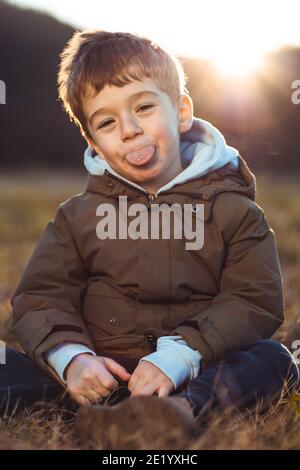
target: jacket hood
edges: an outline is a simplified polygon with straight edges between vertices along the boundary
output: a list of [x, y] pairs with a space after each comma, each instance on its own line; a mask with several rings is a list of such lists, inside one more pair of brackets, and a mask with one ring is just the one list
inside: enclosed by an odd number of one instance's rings
[[[247, 186], [248, 197], [255, 200], [256, 186], [255, 177], [248, 167], [246, 163], [239, 154], [238, 150], [228, 145], [222, 133], [208, 121], [194, 117], [191, 129], [187, 132], [180, 135], [180, 150], [183, 167], [183, 171], [165, 185], [158, 190], [157, 194], [167, 191], [173, 188], [177, 185], [185, 185], [189, 181], [201, 179], [204, 184], [203, 176], [206, 184], [209, 184], [210, 180], [220, 179], [224, 179], [224, 171], [218, 171], [221, 169], [226, 170], [225, 173], [232, 178], [241, 180], [240, 186], [244, 186], [244, 192]], [[143, 190], [143, 188], [134, 182], [128, 180], [114, 170], [101, 155], [97, 155], [92, 147], [88, 146], [84, 154], [84, 164], [89, 173], [88, 186], [89, 191], [95, 189], [95, 184], [99, 187], [99, 178], [97, 178], [98, 185], [93, 177], [98, 177], [106, 174], [110, 174], [122, 181], [129, 184], [133, 188]]]

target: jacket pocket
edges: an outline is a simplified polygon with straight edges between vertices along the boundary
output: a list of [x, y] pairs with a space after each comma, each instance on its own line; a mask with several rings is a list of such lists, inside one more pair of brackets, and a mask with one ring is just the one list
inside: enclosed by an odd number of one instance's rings
[[117, 297], [112, 297], [88, 293], [85, 296], [83, 306], [83, 316], [89, 330], [94, 341], [98, 341], [106, 337], [110, 337], [134, 334], [136, 330], [137, 314], [136, 304], [134, 300], [127, 300]]

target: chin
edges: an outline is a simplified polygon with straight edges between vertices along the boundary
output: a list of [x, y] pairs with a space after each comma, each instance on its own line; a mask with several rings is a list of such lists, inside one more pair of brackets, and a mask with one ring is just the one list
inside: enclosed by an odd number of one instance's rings
[[149, 183], [160, 176], [160, 171], [155, 171], [157, 172], [146, 173], [142, 175], [137, 175], [131, 176], [132, 180], [138, 184], [139, 183]]

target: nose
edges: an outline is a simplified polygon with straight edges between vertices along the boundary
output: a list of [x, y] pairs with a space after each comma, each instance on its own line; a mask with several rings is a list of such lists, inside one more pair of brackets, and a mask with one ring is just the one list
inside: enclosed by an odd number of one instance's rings
[[121, 134], [122, 140], [126, 141], [126, 140], [134, 138], [137, 135], [139, 135], [143, 133], [143, 131], [139, 125], [138, 124], [137, 120], [133, 116], [129, 116], [125, 118], [124, 118], [121, 125]]

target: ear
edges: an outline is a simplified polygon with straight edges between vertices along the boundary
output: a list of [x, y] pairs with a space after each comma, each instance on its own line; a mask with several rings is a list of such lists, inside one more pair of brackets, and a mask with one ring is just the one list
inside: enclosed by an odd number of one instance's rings
[[92, 138], [85, 136], [85, 138], [89, 146], [93, 148], [97, 154], [100, 154], [100, 150], [99, 149], [92, 139]]
[[180, 133], [182, 133], [186, 132], [192, 127], [193, 119], [193, 102], [191, 98], [188, 94], [183, 94], [180, 96], [178, 109], [179, 117], [179, 129]]

